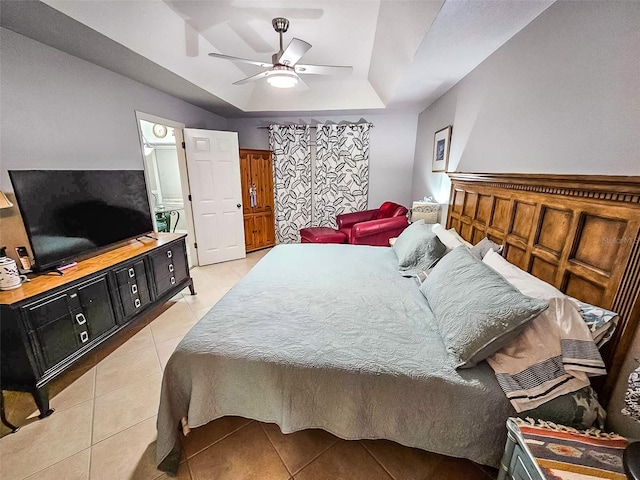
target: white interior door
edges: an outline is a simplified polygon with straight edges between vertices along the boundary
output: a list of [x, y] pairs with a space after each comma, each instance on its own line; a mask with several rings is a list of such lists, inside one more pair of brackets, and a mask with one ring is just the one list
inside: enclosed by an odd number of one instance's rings
[[192, 200], [192, 207], [199, 266], [246, 257], [244, 235], [244, 228], [242, 204], [238, 139], [236, 132], [230, 132], [195, 129], [184, 129], [184, 137], [188, 174]]

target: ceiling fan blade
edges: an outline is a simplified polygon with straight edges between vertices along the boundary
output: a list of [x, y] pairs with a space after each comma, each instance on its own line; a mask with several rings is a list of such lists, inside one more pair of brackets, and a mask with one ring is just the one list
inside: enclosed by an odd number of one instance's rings
[[297, 76], [298, 80], [298, 82], [296, 86], [296, 90], [302, 91], [311, 89], [310, 88], [309, 85], [299, 76]]
[[302, 40], [295, 38], [293, 38], [278, 59], [278, 62], [284, 65], [293, 66], [299, 61], [302, 57], [312, 46], [308, 43]]
[[294, 68], [296, 73], [301, 74], [329, 75], [343, 74], [344, 75], [353, 73], [353, 67], [349, 66], [320, 65], [296, 65]]
[[269, 70], [240, 80], [233, 83], [233, 85], [240, 85], [259, 80], [267, 77], [273, 73], [273, 71]]
[[265, 68], [269, 68], [273, 67], [273, 64], [266, 62], [255, 61], [241, 58], [222, 54], [218, 53], [209, 53], [208, 55], [212, 57], [225, 59], [230, 60], [236, 62], [249, 64], [259, 66]]

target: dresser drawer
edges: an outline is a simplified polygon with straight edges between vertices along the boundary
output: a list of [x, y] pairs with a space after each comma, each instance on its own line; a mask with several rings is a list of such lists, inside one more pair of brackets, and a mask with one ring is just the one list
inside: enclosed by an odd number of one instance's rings
[[186, 261], [186, 253], [184, 243], [170, 244], [170, 248], [166, 248], [161, 251], [150, 256], [150, 261], [156, 285], [156, 294], [160, 296], [175, 285], [181, 282], [188, 277], [188, 269]]
[[145, 264], [143, 260], [138, 261], [124, 266], [115, 272], [116, 276], [117, 290], [118, 301], [122, 307], [126, 321], [152, 302], [151, 301]]
[[35, 330], [37, 337], [42, 349], [45, 370], [56, 365], [72, 354], [79, 348], [80, 344], [74, 325], [74, 321], [70, 314]]
[[[35, 330], [42, 327], [63, 317], [69, 317], [71, 309], [68, 293], [62, 293], [26, 306], [22, 309], [26, 313], [29, 323], [29, 330]], [[77, 293], [75, 297], [77, 301]]]

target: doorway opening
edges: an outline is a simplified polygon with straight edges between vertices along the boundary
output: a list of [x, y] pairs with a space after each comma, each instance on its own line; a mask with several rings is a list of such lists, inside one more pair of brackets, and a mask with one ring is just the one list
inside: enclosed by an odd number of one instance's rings
[[177, 147], [182, 145], [182, 125], [172, 121], [136, 112], [141, 140], [148, 194], [155, 228], [156, 232], [182, 233], [186, 234], [187, 253], [189, 268], [198, 264], [194, 246], [195, 238], [189, 196], [190, 192], [183, 149]]

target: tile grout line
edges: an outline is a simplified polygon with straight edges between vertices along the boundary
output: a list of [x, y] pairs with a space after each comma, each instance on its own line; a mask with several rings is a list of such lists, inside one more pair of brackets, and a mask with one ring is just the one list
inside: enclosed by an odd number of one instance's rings
[[18, 480], [27, 480], [31, 477], [40, 473], [47, 469], [56, 465], [72, 457], [73, 456], [85, 451], [86, 450], [90, 450], [92, 446], [89, 446], [78, 451], [53, 463], [44, 467], [41, 469], [26, 476], [27, 477], [22, 477]]
[[372, 457], [377, 464], [380, 465], [383, 470], [388, 474], [390, 478], [394, 480], [399, 480], [395, 478], [395, 477], [386, 467], [366, 446], [361, 440], [358, 440], [358, 442], [367, 453], [370, 457]]
[[[91, 450], [91, 444], [87, 447], [79, 450], [57, 461], [46, 466], [35, 472], [31, 473], [26, 476], [20, 477], [20, 480], [25, 480], [59, 463], [77, 454], [86, 450]], [[89, 399], [74, 406], [81, 405], [83, 403], [87, 403], [93, 399]], [[42, 421], [47, 419], [39, 419]], [[63, 411], [68, 409], [64, 409]], [[93, 409], [92, 414], [93, 416]]]
[[148, 417], [147, 417], [140, 421], [130, 425], [125, 428], [124, 429], [117, 432], [111, 434], [95, 443], [96, 444], [92, 443], [91, 447], [93, 448], [93, 447], [98, 445], [106, 440], [111, 438], [114, 436], [142, 423], [157, 415], [157, 413], [156, 413], [152, 415]]
[[95, 419], [95, 412], [96, 408], [95, 404], [97, 383], [97, 363], [94, 368], [94, 380], [93, 384], [92, 407], [91, 430], [91, 434], [89, 450], [89, 463], [88, 467], [87, 480], [90, 480], [91, 475], [91, 471], [93, 448], [94, 423]]
[[[94, 398], [101, 397], [107, 394], [114, 392], [131, 385], [145, 379], [147, 379], [152, 376], [155, 375], [159, 374], [163, 374], [162, 368], [160, 371], [151, 373], [128, 383], [122, 385], [118, 387], [111, 390], [106, 391], [94, 396]], [[157, 351], [156, 353], [156, 358], [157, 356]]]
[[304, 469], [310, 465], [314, 462], [323, 454], [340, 441], [340, 439], [336, 437], [336, 439], [329, 445], [312, 458], [310, 461], [305, 464], [295, 472], [295, 473], [291, 475], [294, 476], [298, 474]]
[[[227, 438], [242, 429], [251, 424], [255, 420], [252, 420], [238, 428], [230, 432], [214, 442], [199, 450], [193, 454], [188, 457], [185, 451], [185, 456], [187, 460], [191, 459], [205, 450]], [[199, 428], [198, 426], [193, 428]], [[184, 436], [183, 434], [183, 438], [187, 438]], [[218, 417], [221, 418], [223, 417]], [[216, 420], [211, 420], [214, 421]]]
[[293, 477], [293, 473], [289, 468], [287, 464], [284, 460], [280, 454], [280, 453], [273, 442], [268, 434], [265, 429], [262, 422], [257, 422], [259, 425], [261, 430], [266, 437], [269, 443], [270, 444], [282, 463], [285, 467], [286, 470], [289, 474], [289, 478]]
[[275, 446], [265, 429], [262, 423], [263, 422], [257, 422], [270, 445], [271, 445], [273, 449], [288, 473], [287, 480], [291, 480], [292, 479], [294, 475], [290, 470], [286, 463]]

